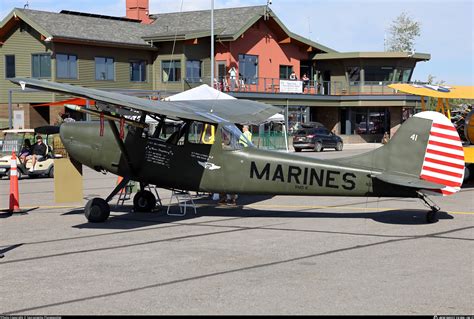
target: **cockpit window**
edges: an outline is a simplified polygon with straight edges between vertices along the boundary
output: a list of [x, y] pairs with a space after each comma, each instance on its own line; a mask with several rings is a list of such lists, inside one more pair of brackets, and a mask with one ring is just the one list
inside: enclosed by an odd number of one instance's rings
[[239, 150], [245, 147], [253, 147], [253, 145], [235, 125], [229, 124], [225, 124], [221, 129], [221, 134], [222, 146], [224, 150]]
[[215, 125], [199, 122], [193, 122], [189, 128], [188, 137], [188, 142], [195, 144], [204, 144], [213, 145], [215, 138]]

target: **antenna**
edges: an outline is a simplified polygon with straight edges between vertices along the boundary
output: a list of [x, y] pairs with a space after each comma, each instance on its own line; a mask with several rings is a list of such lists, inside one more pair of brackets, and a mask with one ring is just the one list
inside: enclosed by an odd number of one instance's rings
[[311, 36], [312, 32], [311, 31], [310, 16], [307, 17], [308, 21], [308, 37], [311, 41]]
[[270, 10], [269, 6], [272, 4], [272, 0], [267, 0], [267, 3], [264, 9], [264, 20], [268, 20], [269, 18], [269, 8]]

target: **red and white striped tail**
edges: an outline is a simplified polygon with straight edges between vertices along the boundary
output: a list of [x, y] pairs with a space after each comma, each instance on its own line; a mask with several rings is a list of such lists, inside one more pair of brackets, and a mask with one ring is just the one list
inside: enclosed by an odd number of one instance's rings
[[[442, 114], [438, 112], [427, 111], [416, 114], [415, 117], [425, 118], [432, 120], [432, 124], [427, 147], [420, 177], [421, 179], [435, 183], [445, 185], [442, 189], [432, 191], [437, 195], [451, 195], [459, 191], [463, 181], [465, 164], [464, 161], [464, 152], [460, 138], [454, 126], [448, 118]], [[425, 193], [432, 193], [429, 191], [422, 191]]]

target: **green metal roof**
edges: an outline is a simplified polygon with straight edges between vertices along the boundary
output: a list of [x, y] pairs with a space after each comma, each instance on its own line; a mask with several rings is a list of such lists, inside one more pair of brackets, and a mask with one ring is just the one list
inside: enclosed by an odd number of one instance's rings
[[430, 60], [431, 56], [432, 55], [424, 53], [396, 52], [345, 52], [341, 53], [335, 52], [327, 53], [316, 54], [313, 60], [320, 60], [318, 61], [327, 60], [355, 59], [371, 59], [376, 58], [380, 59], [395, 58], [410, 58], [421, 61], [425, 61]]
[[50, 12], [15, 8], [0, 24], [0, 29], [4, 27], [12, 18], [17, 17], [25, 22], [44, 36], [59, 39], [92, 42], [100, 42], [105, 44], [138, 47], [145, 49], [152, 49], [148, 43], [142, 39], [143, 35], [153, 30], [152, 26], [135, 22], [131, 20], [107, 18], [106, 16], [72, 14], [67, 12], [61, 13]]
[[[202, 10], [198, 11], [179, 12], [150, 15], [156, 21], [151, 25], [155, 27], [155, 31], [143, 37], [146, 41], [160, 42], [169, 41], [175, 38], [179, 40], [210, 36], [210, 30], [211, 10]], [[223, 41], [234, 41], [264, 16], [266, 6], [250, 6], [248, 7], [243, 7], [220, 9], [214, 10], [214, 17], [215, 35], [216, 39]], [[315, 48], [324, 52], [338, 52], [334, 50], [293, 33], [286, 28], [286, 27], [270, 9], [267, 10], [268, 14], [278, 25], [285, 33], [289, 37], [299, 42]]]

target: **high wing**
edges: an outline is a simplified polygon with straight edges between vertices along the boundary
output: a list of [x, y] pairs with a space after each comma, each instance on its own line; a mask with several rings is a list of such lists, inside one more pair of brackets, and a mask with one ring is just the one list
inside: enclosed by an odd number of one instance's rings
[[387, 86], [389, 87], [402, 92], [420, 96], [423, 96], [439, 98], [447, 98], [474, 99], [474, 86], [458, 86], [436, 85], [407, 84], [391, 84]]
[[[234, 123], [241, 123], [256, 124], [264, 121], [273, 115], [281, 111], [279, 108], [263, 103], [247, 100], [204, 100], [182, 101], [154, 101], [118, 93], [111, 92], [67, 84], [29, 78], [12, 78], [10, 81], [21, 86], [24, 90], [25, 87], [85, 98], [108, 104], [117, 106], [121, 109], [129, 110], [136, 113], [136, 111], [162, 115], [172, 119], [188, 119], [212, 123], [227, 121]], [[99, 102], [97, 107], [102, 108]]]

